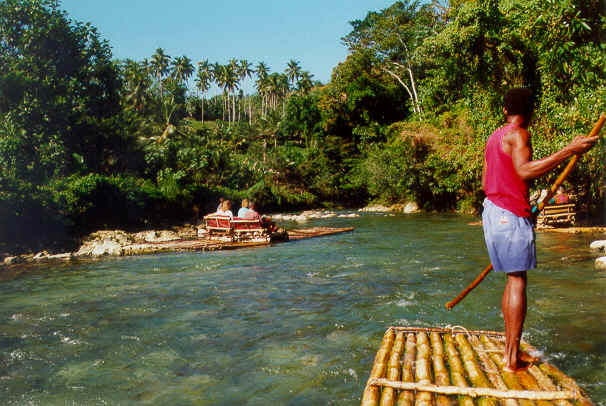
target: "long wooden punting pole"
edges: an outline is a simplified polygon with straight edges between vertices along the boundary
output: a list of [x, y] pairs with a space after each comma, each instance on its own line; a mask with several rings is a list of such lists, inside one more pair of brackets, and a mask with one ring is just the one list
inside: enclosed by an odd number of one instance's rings
[[[572, 170], [579, 158], [579, 154], [573, 156], [561, 174], [551, 187], [546, 197], [537, 205], [532, 208], [532, 213], [536, 215], [543, 209], [545, 205], [554, 194], [559, 186], [561, 185]], [[475, 280], [470, 284], [453, 300], [445, 304], [446, 308], [450, 310], [471, 292], [487, 275], [492, 269], [492, 264], [489, 264]], [[606, 119], [606, 116], [603, 112], [600, 117], [589, 134], [588, 136], [592, 137], [598, 134], [602, 127]]]

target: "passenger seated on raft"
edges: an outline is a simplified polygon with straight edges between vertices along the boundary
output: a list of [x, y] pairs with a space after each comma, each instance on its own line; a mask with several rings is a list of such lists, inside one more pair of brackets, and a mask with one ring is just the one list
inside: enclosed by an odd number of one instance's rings
[[278, 230], [278, 228], [275, 223], [271, 221], [271, 218], [267, 217], [262, 217], [255, 211], [256, 205], [254, 202], [249, 202], [249, 209], [246, 214], [244, 218], [251, 219], [257, 219], [261, 221], [262, 227], [268, 229], [272, 233]]
[[568, 194], [567, 194], [562, 186], [559, 186], [556, 192], [556, 195], [548, 202], [551, 204], [557, 204], [555, 205], [565, 204], [569, 203], [570, 200]]
[[[256, 206], [256, 202], [246, 202], [248, 203], [248, 207], [246, 211], [243, 216], [238, 216], [240, 217], [248, 219], [255, 219], [260, 220], [260, 216], [258, 212], [255, 211]], [[244, 200], [243, 203], [244, 205]]]
[[231, 211], [231, 201], [227, 199], [223, 201], [221, 208], [216, 211], [218, 212], [212, 213], [218, 215], [229, 216], [231, 220], [232, 218], [233, 220], [233, 214]]
[[241, 207], [239, 210], [237, 214], [237, 217], [242, 218], [246, 218], [246, 213], [251, 210], [249, 208], [249, 203], [248, 199], [244, 199], [243, 198]]

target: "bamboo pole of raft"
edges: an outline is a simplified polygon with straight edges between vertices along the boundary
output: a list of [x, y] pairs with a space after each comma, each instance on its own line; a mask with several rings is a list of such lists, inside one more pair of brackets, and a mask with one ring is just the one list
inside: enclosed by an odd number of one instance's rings
[[[433, 367], [435, 379], [435, 383], [440, 386], [450, 386], [450, 380], [448, 370], [445, 364], [444, 353], [444, 346], [440, 334], [436, 332], [431, 332], [430, 338], [433, 356]], [[451, 406], [452, 402], [449, 397], [442, 395], [438, 395], [436, 398], [436, 406]]]
[[[489, 388], [490, 384], [488, 380], [481, 370], [478, 364], [472, 348], [465, 335], [455, 335], [455, 341], [463, 359], [465, 368], [470, 380], [475, 388]], [[479, 406], [496, 406], [496, 402], [492, 399], [488, 398], [481, 398], [477, 401]]]
[[[508, 390], [508, 388], [500, 374], [498, 366], [494, 363], [478, 336], [472, 335], [469, 339], [479, 357], [482, 364], [483, 368], [492, 384], [496, 389], [503, 390]], [[504, 402], [504, 406], [528, 406], [526, 405], [521, 405], [516, 399], [506, 399]]]
[[[400, 379], [401, 370], [400, 369], [400, 360], [404, 347], [404, 332], [399, 332], [396, 336], [387, 367], [387, 372], [386, 376], [388, 380], [396, 381]], [[394, 406], [396, 398], [396, 392], [394, 388], [386, 387], [382, 390], [380, 402], [380, 406]]]
[[[405, 348], [405, 354], [402, 366], [402, 382], [414, 382], [413, 366], [416, 358], [416, 335], [412, 333], [408, 333], [407, 336]], [[414, 402], [414, 394], [410, 391], [401, 391], [398, 396], [397, 406], [413, 406]]]
[[[415, 366], [415, 374], [416, 382], [423, 385], [431, 385], [432, 383], [431, 362], [430, 364], [431, 350], [426, 332], [421, 332], [417, 334], [417, 354]], [[415, 398], [415, 406], [433, 406], [433, 395], [429, 392], [417, 391]]]
[[[380, 348], [375, 357], [369, 380], [384, 377], [387, 367], [386, 362], [394, 342], [394, 333], [393, 329], [388, 329], [384, 335]], [[361, 406], [377, 406], [379, 401], [379, 387], [375, 385], [370, 385], [368, 382], [363, 395]]]
[[[465, 376], [463, 365], [459, 357], [458, 351], [456, 349], [453, 339], [451, 335], [444, 335], [444, 339], [448, 362], [450, 366], [451, 378], [453, 384], [462, 389], [468, 388], [468, 385]], [[473, 400], [468, 395], [459, 397], [459, 406], [475, 406]], [[465, 395], [463, 392], [458, 395]]]
[[418, 332], [432, 333], [433, 332], [443, 333], [447, 333], [451, 335], [462, 334], [470, 335], [469, 334], [492, 336], [499, 337], [505, 337], [505, 333], [501, 332], [485, 330], [468, 330], [460, 326], [456, 326], [444, 328], [428, 327], [409, 327], [393, 326], [388, 328], [390, 328], [397, 332], [400, 331], [417, 333]]
[[[370, 385], [387, 386], [407, 391], [428, 392], [447, 395], [460, 395], [472, 398], [480, 397], [480, 400], [484, 398], [507, 399], [522, 399], [545, 400], [568, 399], [574, 399], [578, 394], [568, 391], [557, 391], [553, 392], [541, 391], [515, 390], [501, 390], [490, 388], [477, 387], [439, 386], [432, 384], [424, 384], [413, 382], [390, 381], [386, 379], [379, 378], [369, 381]], [[496, 404], [494, 400], [490, 400]]]
[[[519, 381], [517, 374], [510, 372], [502, 371], [505, 366], [504, 353], [504, 345], [497, 345], [496, 341], [482, 335], [481, 341], [489, 352], [491, 358], [502, 372], [501, 376], [507, 387], [511, 390], [516, 390], [521, 391], [525, 389]], [[527, 400], [520, 400], [520, 406], [534, 406], [534, 403]]]
[[[546, 197], [537, 205], [532, 208], [532, 213], [537, 214], [541, 211], [560, 185], [561, 185], [572, 170], [581, 155], [576, 153], [570, 160], [563, 171], [551, 187]], [[446, 308], [450, 310], [471, 292], [486, 276], [492, 269], [492, 264], [489, 264], [475, 280], [469, 285], [453, 300], [445, 304]], [[598, 134], [606, 120], [606, 116], [603, 112], [587, 137], [592, 137]]]
[[[555, 387], [562, 387], [568, 390], [579, 393], [580, 397], [575, 400], [575, 403], [580, 406], [594, 406], [594, 404], [590, 401], [582, 388], [571, 378], [562, 372], [556, 367], [547, 363], [542, 363], [537, 368], [540, 373], [544, 375], [547, 379], [552, 380]], [[528, 352], [537, 352], [537, 349], [533, 346], [525, 342], [521, 343], [522, 349]]]

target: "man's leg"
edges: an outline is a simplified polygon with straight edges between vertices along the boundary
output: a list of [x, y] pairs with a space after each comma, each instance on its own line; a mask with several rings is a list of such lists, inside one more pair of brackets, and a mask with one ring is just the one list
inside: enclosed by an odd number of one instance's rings
[[502, 310], [505, 321], [505, 328], [506, 338], [505, 353], [506, 369], [513, 371], [517, 369], [526, 367], [528, 364], [520, 359], [519, 341], [520, 341], [527, 308], [526, 297], [526, 271], [507, 273], [507, 281], [502, 300]]

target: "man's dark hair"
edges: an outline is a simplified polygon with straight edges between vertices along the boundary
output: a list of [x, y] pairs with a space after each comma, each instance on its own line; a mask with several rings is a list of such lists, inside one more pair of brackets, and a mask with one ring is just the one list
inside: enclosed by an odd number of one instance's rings
[[525, 88], [512, 88], [504, 95], [504, 107], [506, 108], [509, 115], [516, 115], [518, 114], [526, 116], [530, 116], [534, 107], [534, 96], [532, 90]]

